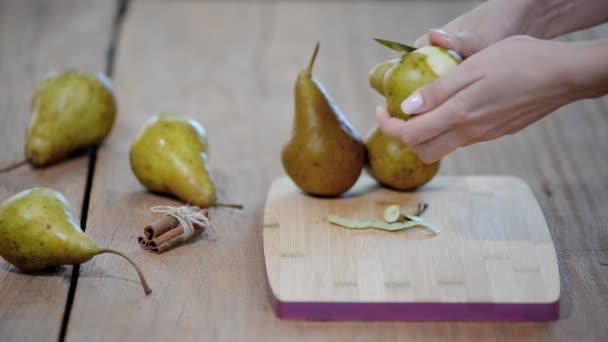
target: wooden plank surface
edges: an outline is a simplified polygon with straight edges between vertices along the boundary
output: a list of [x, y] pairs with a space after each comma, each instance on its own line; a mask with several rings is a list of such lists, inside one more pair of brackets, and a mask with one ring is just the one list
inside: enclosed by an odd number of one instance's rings
[[[369, 39], [375, 36], [411, 41], [431, 27], [436, 27], [472, 6], [472, 2], [327, 2], [266, 2], [259, 4], [240, 2], [210, 2], [148, 3], [132, 2], [120, 40], [115, 81], [122, 114], [107, 146], [100, 151], [92, 195], [88, 231], [102, 245], [123, 250], [141, 264], [155, 293], [144, 298], [128, 263], [110, 256], [98, 258], [82, 268], [67, 337], [69, 341], [90, 340], [208, 340], [221, 341], [244, 340], [448, 340], [452, 341], [543, 340], [602, 340], [608, 333], [604, 320], [607, 314], [608, 271], [598, 262], [608, 260], [606, 227], [608, 166], [604, 151], [608, 143], [606, 108], [602, 101], [584, 101], [567, 107], [519, 135], [458, 151], [444, 160], [442, 174], [509, 174], [522, 177], [530, 184], [546, 216], [558, 251], [562, 281], [562, 310], [559, 322], [542, 324], [384, 323], [295, 323], [275, 319], [268, 300], [261, 245], [262, 218], [266, 191], [272, 179], [283, 174], [279, 159], [280, 146], [288, 139], [293, 112], [292, 89], [296, 73], [305, 65], [317, 39], [322, 41], [315, 72], [357, 129], [364, 134], [374, 123], [373, 106], [380, 101], [367, 86], [367, 70], [377, 62], [392, 56]], [[211, 151], [211, 163], [221, 200], [245, 203], [244, 211], [213, 210], [212, 218], [217, 228], [216, 241], [197, 241], [163, 255], [152, 255], [139, 249], [135, 239], [142, 226], [156, 219], [145, 210], [153, 205], [178, 203], [143, 191], [128, 167], [128, 144], [147, 117], [160, 111], [174, 111], [193, 116], [208, 128]]]
[[[0, 142], [2, 149], [0, 156], [0, 167], [23, 159], [27, 125], [29, 121], [31, 95], [39, 80], [51, 69], [78, 68], [96, 71], [105, 69], [105, 50], [108, 44], [114, 5], [108, 2], [89, 2], [57, 1], [52, 4], [41, 1], [17, 1], [1, 0], [0, 5]], [[72, 267], [62, 267], [56, 270], [34, 275], [26, 275], [0, 258], [0, 339], [4, 341], [52, 341], [58, 338], [69, 288]], [[79, 214], [82, 206], [89, 157], [84, 155], [43, 170], [33, 170], [28, 166], [0, 175], [0, 200], [5, 199], [16, 192], [37, 186], [49, 186], [64, 193]]]
[[[438, 176], [417, 192], [405, 193], [379, 187], [375, 180], [367, 176], [361, 178], [343, 199], [320, 199], [304, 195], [287, 176], [274, 181], [268, 194], [264, 217], [263, 233], [266, 268], [273, 295], [282, 302], [343, 303], [527, 303], [553, 304], [558, 300], [560, 287], [555, 249], [543, 215], [529, 187], [521, 179], [505, 176]], [[351, 230], [333, 225], [326, 220], [327, 215], [382, 220], [384, 209], [389, 204], [399, 204], [404, 212], [413, 212], [419, 202], [432, 204], [423, 217], [442, 229], [437, 236], [427, 229], [412, 229], [400, 232], [390, 232], [375, 230]], [[311, 309], [306, 312], [315, 317], [334, 317]], [[401, 306], [399, 310], [406, 316], [408, 306]], [[530, 315], [530, 320], [540, 320], [540, 316]], [[547, 321], [551, 314], [541, 317]], [[386, 318], [392, 316], [387, 309]], [[474, 318], [459, 316], [466, 320]]]

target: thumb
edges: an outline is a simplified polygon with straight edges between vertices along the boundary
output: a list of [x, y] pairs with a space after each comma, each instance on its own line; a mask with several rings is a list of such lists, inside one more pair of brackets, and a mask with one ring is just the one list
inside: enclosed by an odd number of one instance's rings
[[426, 34], [422, 36], [415, 41], [414, 46], [416, 48], [421, 48], [421, 47], [429, 45], [428, 36], [428, 34]]
[[480, 36], [472, 32], [459, 32], [449, 33], [445, 31], [436, 29], [437, 30], [431, 30], [428, 35], [428, 39], [432, 45], [438, 45], [455, 51], [465, 58], [470, 56], [480, 51], [486, 46]]

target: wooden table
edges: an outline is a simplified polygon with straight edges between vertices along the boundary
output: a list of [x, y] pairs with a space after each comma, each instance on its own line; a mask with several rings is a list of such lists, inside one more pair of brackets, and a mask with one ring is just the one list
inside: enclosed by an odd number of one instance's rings
[[[44, 185], [63, 191], [82, 215], [87, 233], [101, 245], [123, 250], [142, 266], [155, 293], [145, 298], [129, 264], [114, 256], [100, 256], [78, 268], [71, 267], [29, 276], [0, 260], [0, 340], [5, 341], [51, 340], [199, 340], [222, 341], [245, 340], [348, 340], [357, 341], [398, 340], [501, 341], [505, 340], [596, 341], [608, 339], [608, 157], [608, 99], [576, 102], [516, 135], [457, 151], [443, 161], [442, 174], [507, 174], [521, 177], [531, 185], [548, 221], [558, 254], [562, 291], [560, 321], [549, 323], [418, 323], [291, 322], [275, 319], [268, 300], [262, 253], [262, 218], [266, 192], [272, 179], [283, 174], [278, 155], [290, 132], [293, 112], [292, 86], [297, 72], [306, 64], [316, 41], [322, 41], [315, 72], [354, 125], [363, 134], [374, 125], [373, 107], [381, 100], [367, 86], [367, 72], [374, 63], [393, 56], [370, 40], [375, 36], [412, 41], [430, 27], [436, 27], [473, 6], [475, 2], [287, 1], [283, 2], [207, 1], [131, 1], [127, 5], [111, 1], [0, 1], [0, 166], [22, 159], [31, 92], [40, 78], [50, 69], [71, 67], [106, 71], [112, 75], [120, 107], [119, 117], [109, 139], [100, 149], [40, 171], [25, 167], [0, 176], [0, 200], [22, 189]], [[244, 203], [244, 211], [214, 210], [212, 216], [217, 228], [217, 241], [197, 241], [162, 255], [152, 255], [140, 249], [135, 240], [141, 226], [153, 220], [146, 208], [162, 204], [177, 205], [176, 201], [145, 192], [130, 171], [127, 155], [130, 141], [147, 117], [163, 110], [187, 114], [199, 120], [209, 131], [212, 169], [222, 200]], [[606, 26], [563, 37], [567, 40], [589, 39], [607, 35]]]

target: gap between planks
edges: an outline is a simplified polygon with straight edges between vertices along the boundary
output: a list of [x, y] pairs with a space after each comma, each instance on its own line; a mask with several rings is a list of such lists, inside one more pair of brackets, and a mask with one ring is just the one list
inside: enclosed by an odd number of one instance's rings
[[[104, 73], [112, 80], [114, 68], [114, 62], [117, 45], [121, 30], [123, 21], [128, 10], [130, 0], [117, 0], [116, 11], [112, 23], [111, 31], [105, 59], [105, 68]], [[82, 203], [81, 214], [81, 227], [84, 232], [86, 228], [91, 192], [97, 159], [97, 147], [89, 149], [88, 154], [89, 159], [85, 186]], [[71, 275], [70, 284], [58, 339], [59, 342], [65, 342], [70, 317], [80, 273], [80, 265], [74, 265]]]

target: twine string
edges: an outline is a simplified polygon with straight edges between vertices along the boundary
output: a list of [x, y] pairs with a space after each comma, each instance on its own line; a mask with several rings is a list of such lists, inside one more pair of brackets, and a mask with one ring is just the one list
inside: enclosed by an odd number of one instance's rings
[[182, 242], [187, 240], [195, 234], [195, 230], [194, 226], [197, 225], [205, 228], [205, 232], [208, 229], [213, 230], [212, 224], [208, 217], [203, 214], [199, 207], [195, 206], [189, 206], [184, 206], [179, 207], [167, 206], [155, 206], [150, 208], [150, 212], [159, 213], [174, 217], [182, 227], [185, 233], [179, 237]]

